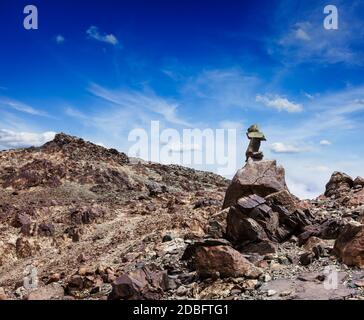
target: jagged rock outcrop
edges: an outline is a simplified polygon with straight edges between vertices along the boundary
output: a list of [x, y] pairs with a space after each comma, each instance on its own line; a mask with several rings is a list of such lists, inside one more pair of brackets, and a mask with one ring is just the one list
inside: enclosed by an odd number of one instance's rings
[[278, 247], [274, 244], [287, 240], [293, 235], [297, 235], [302, 232], [304, 227], [311, 224], [312, 217], [309, 210], [303, 211], [299, 209], [299, 200], [289, 192], [285, 180], [285, 173], [282, 167], [277, 166], [276, 161], [253, 161], [249, 160], [245, 166], [237, 172], [228, 189], [225, 196], [224, 207], [230, 206], [227, 219], [226, 237], [241, 250], [245, 252], [255, 252], [263, 254], [275, 252]]
[[285, 180], [285, 172], [283, 167], [277, 165], [276, 160], [270, 160], [254, 161], [250, 159], [242, 169], [239, 169], [233, 178], [231, 183], [227, 189], [223, 205], [223, 209], [235, 205], [240, 198], [254, 194], [261, 197], [265, 197], [271, 194], [284, 190], [288, 190]]
[[339, 203], [344, 206], [349, 207], [355, 206], [364, 205], [364, 179], [361, 177], [357, 177], [356, 179], [352, 179], [351, 177], [344, 173], [340, 172], [334, 172], [326, 186], [326, 189], [324, 195], [326, 198], [330, 198], [334, 199]]
[[[240, 198], [235, 206], [231, 207], [227, 216], [227, 222], [226, 237], [230, 240], [244, 252], [249, 251], [257, 252], [261, 254], [275, 252], [276, 248], [275, 243], [287, 240], [293, 235], [297, 235], [301, 233], [305, 226], [311, 224], [310, 215], [300, 210], [289, 211], [282, 206], [271, 201], [274, 198], [269, 198], [270, 202], [256, 195], [251, 196]], [[269, 207], [268, 203], [272, 204]]]
[[341, 172], [334, 172], [326, 186], [325, 196], [328, 197], [334, 196], [337, 198], [350, 191], [350, 189], [354, 186], [354, 182], [352, 178], [346, 174]]

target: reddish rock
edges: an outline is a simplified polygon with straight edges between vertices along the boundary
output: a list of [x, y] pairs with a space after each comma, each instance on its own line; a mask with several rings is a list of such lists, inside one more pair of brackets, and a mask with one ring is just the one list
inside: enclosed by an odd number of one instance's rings
[[278, 244], [273, 242], [269, 240], [264, 240], [257, 243], [250, 243], [239, 248], [240, 251], [248, 254], [253, 253], [261, 255], [264, 255], [277, 252], [278, 248]]
[[[285, 208], [290, 212], [294, 211], [298, 208], [300, 203], [299, 199], [292, 195], [289, 191], [285, 189], [267, 196], [265, 199], [267, 201], [268, 205], [271, 204], [279, 205], [284, 207]], [[305, 206], [301, 202], [301, 207]]]
[[207, 230], [208, 235], [213, 238], [222, 238], [224, 237], [226, 233], [227, 223], [227, 219], [228, 209], [219, 212], [213, 215], [209, 218]]
[[337, 198], [349, 192], [352, 187], [354, 186], [354, 182], [352, 178], [346, 174], [341, 172], [334, 172], [326, 186], [325, 196], [328, 197], [334, 196]]
[[195, 258], [195, 266], [198, 274], [203, 277], [209, 277], [214, 276], [218, 273], [222, 277], [236, 277], [243, 276], [255, 278], [259, 276], [262, 272], [262, 271], [251, 263], [239, 252], [228, 246], [218, 246], [206, 247], [202, 246], [197, 248]]
[[112, 284], [112, 291], [107, 299], [112, 300], [143, 300], [141, 299], [150, 300], [158, 300], [162, 298], [163, 293], [168, 287], [168, 277], [166, 271], [153, 271], [148, 268], [144, 268], [142, 269], [137, 269], [133, 271], [116, 278]]
[[355, 187], [359, 186], [364, 187], [364, 178], [360, 177], [357, 177], [354, 181], [354, 187]]
[[353, 266], [364, 267], [364, 225], [357, 223], [350, 223], [345, 226], [344, 229], [337, 239], [334, 246], [334, 252], [337, 256], [341, 258], [342, 262], [349, 266]]
[[264, 229], [258, 222], [246, 215], [237, 208], [231, 207], [229, 212], [227, 216], [227, 225], [226, 234], [228, 239], [235, 243], [241, 243], [247, 241], [260, 241], [268, 239], [268, 237]]
[[283, 190], [288, 190], [285, 180], [285, 172], [282, 166], [277, 166], [276, 160], [265, 160], [261, 161], [248, 161], [244, 167], [237, 172], [227, 190], [222, 208], [226, 208], [235, 205], [240, 198], [254, 194], [264, 197]]
[[342, 204], [347, 207], [357, 207], [363, 205], [364, 205], [364, 189], [361, 189], [354, 193], [349, 195], [343, 199]]

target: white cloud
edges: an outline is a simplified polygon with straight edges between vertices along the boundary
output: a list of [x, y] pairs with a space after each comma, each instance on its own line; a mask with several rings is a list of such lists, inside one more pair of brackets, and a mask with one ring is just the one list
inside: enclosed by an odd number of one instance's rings
[[320, 143], [321, 146], [327, 146], [331, 145], [331, 142], [327, 140], [321, 140]]
[[315, 96], [306, 92], [304, 92], [305, 97], [306, 97], [311, 100], [312, 100], [316, 97]]
[[292, 102], [285, 98], [277, 95], [273, 97], [258, 95], [256, 96], [256, 101], [262, 103], [268, 107], [270, 107], [278, 110], [279, 111], [286, 111], [292, 113], [299, 112], [303, 111], [303, 105]]
[[11, 108], [17, 111], [34, 115], [42, 116], [46, 116], [47, 115], [45, 112], [38, 110], [35, 108], [27, 104], [23, 103], [19, 101], [14, 100], [4, 97], [0, 97], [0, 106], [3, 105]]
[[[359, 50], [355, 50], [355, 47], [361, 43], [364, 32], [362, 19], [355, 5], [347, 6], [341, 5], [341, 12], [345, 12], [346, 19], [341, 19], [339, 29], [332, 32], [324, 28], [322, 24], [324, 16], [320, 10], [311, 10], [302, 15], [303, 9], [300, 14], [295, 14], [293, 19], [282, 25], [280, 34], [277, 39], [269, 39], [268, 44], [268, 52], [274, 55], [278, 55], [279, 61], [289, 65], [309, 62], [326, 63], [333, 64], [343, 62], [352, 65], [362, 65], [364, 60]], [[291, 14], [289, 12], [285, 12], [285, 18]], [[278, 12], [280, 16], [284, 12]]]
[[146, 110], [149, 112], [155, 113], [163, 117], [167, 121], [174, 124], [191, 127], [192, 125], [177, 115], [177, 110], [179, 106], [176, 102], [166, 100], [166, 99], [159, 97], [152, 92], [141, 92], [129, 90], [110, 90], [96, 84], [92, 84], [87, 90], [95, 96], [112, 103], [120, 107], [135, 111]]
[[205, 70], [193, 77], [187, 78], [186, 81], [181, 90], [184, 99], [188, 104], [192, 104], [201, 109], [209, 109], [213, 108], [215, 115], [220, 112], [225, 112], [227, 108], [232, 108], [247, 109], [253, 107], [255, 93], [257, 88], [262, 85], [262, 81], [257, 77], [245, 74], [240, 68], [230, 68], [228, 69], [221, 69]]
[[61, 44], [65, 42], [65, 40], [64, 36], [63, 36], [59, 34], [59, 35], [56, 36], [55, 40], [57, 44]]
[[86, 32], [89, 37], [98, 41], [108, 43], [115, 46], [119, 43], [118, 39], [112, 34], [104, 34], [100, 33], [98, 27], [94, 26], [91, 26]]
[[309, 35], [308, 35], [306, 31], [301, 28], [298, 28], [295, 33], [296, 38], [300, 40], [309, 41], [311, 39]]
[[17, 148], [22, 147], [39, 146], [53, 139], [56, 133], [54, 132], [46, 132], [38, 134], [39, 133], [21, 132], [17, 132], [9, 130], [4, 129], [0, 129], [0, 144], [1, 148]]
[[297, 196], [301, 199], [313, 199], [317, 197], [318, 195], [317, 191], [311, 189], [308, 185], [303, 182], [299, 182], [288, 179], [287, 180], [287, 185], [291, 193]]
[[284, 153], [289, 154], [296, 153], [300, 153], [309, 150], [306, 148], [300, 148], [293, 145], [285, 144], [281, 142], [279, 142], [271, 144], [270, 149], [273, 153]]

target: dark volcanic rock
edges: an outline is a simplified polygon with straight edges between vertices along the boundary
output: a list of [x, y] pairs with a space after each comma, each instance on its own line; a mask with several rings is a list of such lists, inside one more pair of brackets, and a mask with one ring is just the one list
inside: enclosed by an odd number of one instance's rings
[[[281, 202], [275, 203], [275, 197], [270, 197], [269, 201], [256, 195], [251, 195], [238, 200], [236, 205], [230, 208], [227, 219], [226, 237], [239, 247], [243, 252], [253, 252], [254, 248], [258, 252], [265, 253], [274, 252], [277, 246], [274, 243], [285, 241], [293, 235], [301, 233], [305, 226], [311, 223], [311, 217], [309, 213], [301, 210], [294, 210], [294, 205], [290, 208], [295, 211], [291, 212], [281, 205]], [[266, 205], [270, 202], [270, 206]]]

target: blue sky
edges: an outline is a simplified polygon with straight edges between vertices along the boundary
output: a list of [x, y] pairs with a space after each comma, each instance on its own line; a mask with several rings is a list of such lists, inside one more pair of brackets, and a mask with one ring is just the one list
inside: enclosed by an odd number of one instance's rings
[[[128, 134], [133, 128], [149, 128], [151, 120], [159, 120], [163, 128], [236, 128], [240, 131], [237, 146], [238, 167], [243, 164], [246, 143], [244, 132], [250, 124], [258, 122], [268, 139], [263, 148], [266, 158], [275, 159], [286, 168], [287, 180], [292, 192], [302, 197], [312, 197], [320, 194], [333, 171], [340, 170], [355, 176], [364, 175], [363, 161], [364, 147], [362, 142], [364, 113], [364, 1], [206, 1], [158, 1], [154, 0], [112, 1], [31, 1], [38, 8], [39, 30], [24, 30], [23, 25], [23, 9], [28, 1], [1, 0], [0, 7], [0, 149], [40, 144], [52, 138], [53, 134], [61, 131], [124, 151], [129, 149]], [[339, 30], [326, 30], [323, 26], [324, 15], [323, 8], [328, 4], [336, 5], [339, 13]]]

